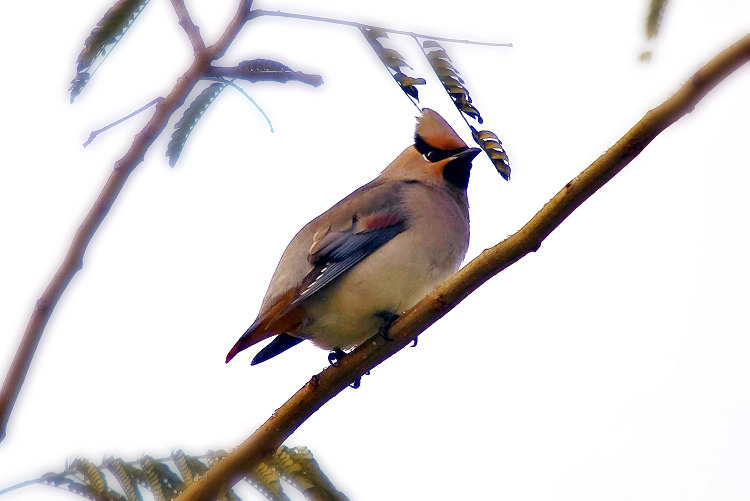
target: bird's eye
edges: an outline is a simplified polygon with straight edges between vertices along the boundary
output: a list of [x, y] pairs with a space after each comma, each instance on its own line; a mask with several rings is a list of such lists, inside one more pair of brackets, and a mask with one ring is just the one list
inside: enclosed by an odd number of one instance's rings
[[456, 149], [448, 150], [437, 148], [430, 145], [418, 135], [415, 135], [415, 141], [414, 145], [417, 150], [425, 160], [431, 163], [434, 163], [450, 157], [456, 153], [469, 148], [465, 146]]
[[428, 151], [422, 155], [425, 160], [429, 162], [434, 162], [439, 160], [439, 156], [437, 151], [435, 150], [432, 150]]

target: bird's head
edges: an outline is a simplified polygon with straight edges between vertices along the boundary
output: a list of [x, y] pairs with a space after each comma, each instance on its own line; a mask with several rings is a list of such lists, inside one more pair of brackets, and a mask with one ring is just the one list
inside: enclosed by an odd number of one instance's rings
[[468, 185], [472, 161], [481, 150], [477, 148], [469, 148], [464, 142], [443, 118], [433, 110], [425, 108], [417, 121], [414, 139], [414, 143], [401, 153], [383, 172], [380, 176], [395, 179], [409, 179], [446, 185], [465, 190]]

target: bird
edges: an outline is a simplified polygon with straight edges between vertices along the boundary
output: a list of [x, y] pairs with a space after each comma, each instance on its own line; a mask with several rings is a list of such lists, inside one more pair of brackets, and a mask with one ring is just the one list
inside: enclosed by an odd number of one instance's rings
[[240, 352], [271, 337], [275, 338], [255, 355], [250, 365], [261, 364], [307, 339], [320, 348], [342, 354], [380, 332], [385, 335], [390, 324], [458, 269], [468, 250], [470, 232], [467, 190], [473, 160], [481, 150], [469, 147], [437, 112], [425, 107], [417, 120], [413, 142], [372, 181], [356, 190], [302, 228], [287, 246], [272, 277], [256, 319], [231, 349], [226, 358], [226, 364]]

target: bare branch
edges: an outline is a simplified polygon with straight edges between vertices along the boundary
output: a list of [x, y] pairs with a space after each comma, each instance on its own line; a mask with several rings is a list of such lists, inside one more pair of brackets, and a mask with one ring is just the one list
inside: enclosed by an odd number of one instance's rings
[[198, 26], [194, 24], [185, 5], [184, 0], [171, 0], [174, 9], [179, 21], [178, 23], [186, 33], [195, 53], [205, 50], [205, 44], [200, 34], [200, 31]]
[[145, 105], [131, 113], [97, 130], [91, 132], [87, 140], [83, 144], [84, 148], [88, 146], [99, 134], [123, 122], [142, 112], [164, 99], [161, 97], [157, 97]]
[[251, 0], [240, 0], [238, 10], [220, 40], [209, 48], [196, 54], [193, 62], [186, 72], [179, 78], [169, 95], [157, 105], [153, 115], [144, 128], [136, 135], [130, 148], [122, 158], [114, 164], [114, 168], [93, 206], [78, 229], [62, 263], [35, 306], [23, 337], [0, 392], [0, 442], [5, 436], [9, 417], [24, 381], [44, 329], [56, 304], [77, 271], [81, 269], [86, 248], [109, 211], [131, 172], [143, 161], [146, 151], [163, 130], [174, 111], [181, 106], [194, 86], [205, 74], [212, 60], [221, 56], [245, 23], [246, 15], [252, 4]]
[[252, 0], [240, 0], [237, 11], [227, 27], [225, 31], [218, 41], [211, 45], [208, 49], [211, 61], [221, 58], [224, 54], [232, 41], [237, 35], [248, 19], [248, 14], [252, 5]]
[[385, 31], [389, 33], [404, 35], [419, 38], [466, 44], [497, 47], [512, 47], [512, 43], [486, 42], [443, 37], [387, 28], [376, 27], [365, 24], [352, 21], [342, 20], [316, 16], [276, 11], [262, 10], [258, 9], [249, 13], [248, 20], [264, 16], [272, 16], [306, 20], [344, 25], [360, 28], [370, 27]]
[[180, 495], [177, 501], [193, 501], [209, 499], [221, 488], [230, 487], [243, 477], [245, 471], [273, 452], [310, 416], [329, 400], [365, 373], [401, 349], [485, 282], [527, 254], [538, 250], [543, 240], [580, 205], [619, 172], [661, 132], [681, 117], [690, 112], [702, 97], [728, 75], [750, 59], [750, 34], [723, 51], [694, 74], [671, 98], [649, 112], [613, 146], [579, 175], [568, 183], [525, 225], [516, 233], [494, 247], [486, 250], [397, 320], [389, 331], [392, 341], [375, 336], [341, 359], [337, 367], [330, 367], [314, 377], [282, 406], [251, 436]]

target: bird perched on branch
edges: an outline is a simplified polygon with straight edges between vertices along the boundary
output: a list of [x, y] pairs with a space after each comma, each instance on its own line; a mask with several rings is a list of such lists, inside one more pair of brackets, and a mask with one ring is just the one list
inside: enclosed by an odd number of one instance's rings
[[263, 362], [308, 339], [321, 348], [340, 352], [361, 343], [378, 332], [384, 333], [395, 318], [415, 304], [459, 267], [467, 251], [469, 240], [469, 211], [466, 191], [473, 159], [482, 150], [468, 147], [440, 115], [432, 110], [424, 109], [417, 122], [413, 144], [408, 147], [374, 180], [358, 189], [303, 227], [287, 246], [272, 278], [257, 318], [227, 354], [227, 363], [240, 352], [272, 336], [277, 336], [252, 359], [251, 366]]

